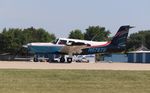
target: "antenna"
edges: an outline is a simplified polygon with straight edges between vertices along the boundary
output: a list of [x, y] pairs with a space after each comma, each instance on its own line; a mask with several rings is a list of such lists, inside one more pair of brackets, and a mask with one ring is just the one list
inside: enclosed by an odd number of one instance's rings
[[92, 42], [97, 36], [97, 34], [93, 36], [91, 40]]

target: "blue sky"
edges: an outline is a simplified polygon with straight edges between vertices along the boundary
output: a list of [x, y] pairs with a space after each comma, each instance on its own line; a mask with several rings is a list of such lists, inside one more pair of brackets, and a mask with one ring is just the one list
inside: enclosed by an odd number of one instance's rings
[[9, 28], [25, 28], [33, 26], [33, 27], [46, 29], [48, 32], [53, 33], [58, 37], [67, 37], [68, 35], [71, 30], [80, 29], [81, 29], [84, 33], [86, 28], [90, 26], [97, 26], [97, 25], [106, 27], [106, 29], [110, 30], [113, 35], [117, 31], [119, 26], [128, 24], [136, 26], [137, 27], [133, 29], [132, 28], [131, 33], [136, 32], [140, 30], [145, 30], [150, 29], [150, 8], [149, 3], [150, 5], [150, 0], [0, 0], [0, 29], [1, 31], [4, 27]]

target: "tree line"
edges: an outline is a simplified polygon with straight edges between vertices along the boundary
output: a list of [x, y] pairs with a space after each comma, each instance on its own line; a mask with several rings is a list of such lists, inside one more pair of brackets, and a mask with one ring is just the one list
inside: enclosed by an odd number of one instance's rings
[[54, 34], [47, 33], [49, 32], [41, 28], [37, 29], [32, 27], [26, 29], [12, 28], [8, 29], [4, 28], [3, 30], [0, 34], [0, 53], [9, 52], [9, 53], [13, 53], [19, 49], [24, 45], [28, 43], [35, 42], [50, 42], [56, 38]]
[[[37, 29], [33, 27], [29, 27], [31, 28], [22, 29], [16, 28], [11, 28], [7, 29], [5, 28], [1, 31], [0, 36], [0, 53], [7, 53], [5, 52], [13, 53], [23, 46], [24, 45], [28, 43], [35, 42], [50, 42], [56, 39], [56, 38], [55, 34], [51, 33], [50, 33], [44, 29], [43, 28], [39, 28]], [[107, 29], [105, 27], [97, 26], [89, 26], [86, 30], [85, 28], [85, 32], [81, 31], [80, 29], [76, 29], [69, 32], [68, 38], [77, 39], [85, 40], [100, 41], [106, 41], [111, 40], [112, 37], [109, 37], [110, 33], [111, 34], [109, 30], [105, 30]], [[150, 30], [145, 30], [143, 31], [139, 31], [138, 33], [134, 33], [129, 36], [127, 44], [127, 50], [129, 51], [134, 50], [138, 48], [142, 45], [146, 46], [149, 50], [150, 48]]]
[[108, 41], [109, 39], [110, 31], [105, 29], [105, 27], [95, 26], [89, 26], [86, 30], [85, 28], [86, 32], [84, 33], [82, 33], [82, 31], [78, 29], [74, 30], [71, 31], [69, 35], [69, 38], [76, 39], [80, 39], [84, 40], [82, 39], [86, 40], [99, 41]]
[[150, 30], [142, 30], [144, 31], [139, 31], [136, 33], [131, 34], [128, 39], [127, 45], [127, 49], [128, 51], [132, 51], [135, 50], [143, 45], [144, 46], [149, 49], [150, 49]]

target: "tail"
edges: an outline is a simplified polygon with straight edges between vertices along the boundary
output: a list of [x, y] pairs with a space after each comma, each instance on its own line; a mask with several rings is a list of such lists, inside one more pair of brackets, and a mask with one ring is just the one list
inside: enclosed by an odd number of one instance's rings
[[108, 53], [121, 52], [125, 50], [127, 38], [129, 31], [130, 28], [134, 28], [128, 25], [125, 26], [121, 26], [116, 34], [113, 38], [111, 42], [109, 42], [104, 45], [96, 46], [97, 47], [94, 46], [93, 48], [93, 46], [89, 48], [82, 49], [82, 54], [87, 54], [102, 53]]
[[111, 45], [119, 47], [126, 47], [127, 38], [129, 31], [130, 28], [134, 28], [132, 26], [126, 25], [125, 26], [121, 26], [116, 34], [113, 38], [111, 42]]

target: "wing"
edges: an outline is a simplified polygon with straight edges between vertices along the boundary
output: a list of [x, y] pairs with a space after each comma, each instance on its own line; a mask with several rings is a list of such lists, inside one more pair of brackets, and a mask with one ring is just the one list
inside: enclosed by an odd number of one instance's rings
[[82, 43], [75, 43], [71, 45], [67, 45], [62, 48], [60, 52], [67, 54], [81, 54], [82, 53], [82, 49], [90, 47], [89, 46], [89, 45]]

